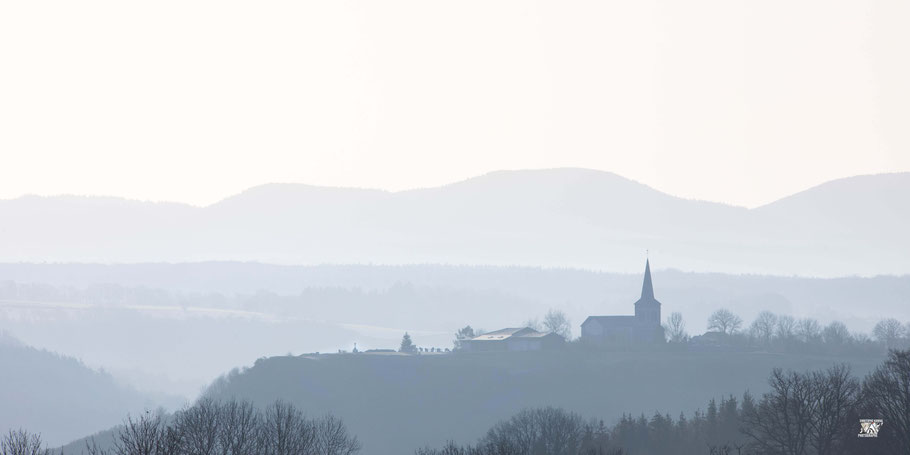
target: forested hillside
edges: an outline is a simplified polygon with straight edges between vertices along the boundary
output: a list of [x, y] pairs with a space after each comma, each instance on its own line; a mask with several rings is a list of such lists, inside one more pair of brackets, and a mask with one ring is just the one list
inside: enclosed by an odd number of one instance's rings
[[6, 335], [0, 334], [0, 432], [20, 428], [40, 430], [46, 442], [51, 445], [58, 445], [109, 427], [120, 422], [126, 411], [138, 412], [147, 407], [155, 407], [162, 401], [160, 397], [149, 397], [118, 383], [107, 373], [91, 369], [76, 359], [29, 347]]
[[364, 444], [364, 454], [406, 454], [418, 447], [443, 445], [447, 440], [474, 441], [497, 422], [527, 407], [552, 406], [572, 410], [587, 418], [601, 418], [612, 425], [625, 413], [690, 413], [704, 406], [709, 399], [742, 394], [745, 389], [759, 395], [767, 389], [767, 374], [774, 368], [803, 370], [827, 368], [839, 362], [847, 362], [856, 374], [863, 375], [881, 362], [884, 356], [817, 356], [760, 353], [680, 352], [620, 352], [574, 351], [437, 356], [410, 356], [373, 354], [262, 358], [251, 368], [231, 374], [213, 384], [205, 396], [216, 398], [238, 397], [265, 404], [281, 397], [317, 416], [328, 411], [343, 419]]

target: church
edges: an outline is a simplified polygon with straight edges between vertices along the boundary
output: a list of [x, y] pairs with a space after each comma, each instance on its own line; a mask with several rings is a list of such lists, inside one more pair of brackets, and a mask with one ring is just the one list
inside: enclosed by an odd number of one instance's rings
[[649, 261], [647, 260], [640, 299], [634, 303], [634, 315], [596, 316], [589, 316], [581, 325], [581, 341], [595, 345], [634, 345], [664, 343], [664, 330], [661, 324], [661, 303], [655, 299], [652, 283]]

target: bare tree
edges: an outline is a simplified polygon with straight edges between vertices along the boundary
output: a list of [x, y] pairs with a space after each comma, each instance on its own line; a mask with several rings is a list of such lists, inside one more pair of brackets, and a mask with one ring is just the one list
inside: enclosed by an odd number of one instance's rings
[[11, 430], [0, 439], [0, 455], [49, 455], [49, 450], [43, 447], [43, 443], [39, 434], [34, 434], [30, 433], [25, 430], [20, 429], [18, 430]]
[[881, 442], [886, 445], [888, 454], [905, 454], [910, 453], [910, 350], [896, 351], [892, 350], [889, 354], [888, 360], [865, 378], [862, 389], [862, 403], [866, 406], [868, 413], [884, 420], [884, 425], [888, 427], [888, 431], [880, 433]]
[[793, 339], [796, 335], [796, 321], [792, 316], [786, 315], [782, 315], [777, 317], [777, 324], [775, 332], [775, 336], [782, 341], [787, 341]]
[[751, 336], [766, 344], [770, 343], [775, 331], [777, 324], [777, 316], [769, 311], [761, 311], [751, 325], [749, 331]]
[[161, 412], [156, 413], [146, 412], [137, 419], [129, 417], [116, 432], [113, 450], [104, 450], [92, 439], [86, 445], [85, 452], [91, 455], [331, 455], [353, 455], [362, 448], [356, 437], [350, 434], [341, 419], [331, 416], [314, 420], [305, 418], [301, 412], [291, 404], [279, 401], [259, 412], [251, 402], [234, 400], [219, 402], [204, 396], [195, 404], [174, 415], [169, 424]]
[[352, 455], [356, 453], [361, 449], [361, 445], [355, 436], [349, 434], [343, 422], [334, 416], [328, 415], [315, 422], [315, 431], [316, 435], [315, 442], [316, 453], [323, 455]]
[[262, 455], [296, 455], [312, 453], [315, 446], [316, 435], [313, 423], [305, 419], [300, 411], [290, 404], [281, 401], [277, 401], [265, 409], [260, 434], [260, 450]]
[[709, 452], [707, 453], [710, 455], [733, 455], [736, 449], [736, 454], [740, 454], [743, 447], [738, 445], [735, 446], [730, 444], [725, 444], [721, 445], [708, 445]]
[[85, 447], [82, 453], [87, 453], [90, 455], [110, 455], [110, 451], [105, 450], [97, 444], [94, 436], [93, 436], [85, 441]]
[[848, 343], [852, 338], [849, 331], [845, 324], [839, 321], [834, 321], [827, 325], [822, 332], [822, 338], [826, 344], [841, 345]]
[[219, 405], [212, 399], [207, 397], [202, 397], [194, 405], [177, 414], [175, 426], [182, 436], [182, 445], [184, 452], [188, 455], [216, 455], [221, 422]]
[[674, 343], [680, 343], [685, 342], [688, 336], [685, 330], [685, 325], [682, 314], [678, 312], [674, 312], [667, 317], [665, 331], [668, 341]]
[[168, 428], [160, 411], [154, 412], [147, 410], [136, 419], [129, 415], [115, 437], [113, 452], [117, 455], [170, 455], [178, 453], [174, 450], [176, 445], [175, 440], [181, 439], [173, 430]]
[[561, 336], [567, 341], [571, 339], [571, 324], [566, 314], [562, 311], [550, 309], [545, 316], [543, 322], [543, 327], [545, 331], [555, 333]]
[[167, 426], [161, 433], [159, 442], [158, 451], [158, 455], [182, 455], [183, 438], [178, 429], [172, 426]]
[[219, 422], [217, 435], [218, 451], [219, 455], [242, 455], [254, 453], [257, 444], [257, 440], [260, 423], [260, 417], [251, 402], [232, 400], [221, 405], [219, 411]]
[[450, 440], [440, 449], [435, 449], [427, 447], [415, 450], [415, 455], [475, 455], [476, 451], [466, 448], [458, 446], [455, 442]]
[[527, 409], [520, 412], [507, 421], [501, 422], [494, 426], [478, 444], [479, 453], [502, 454], [528, 454], [573, 455], [577, 454], [583, 441], [586, 428], [581, 416], [556, 408], [547, 408]]
[[813, 389], [813, 414], [810, 420], [806, 422], [810, 429], [810, 444], [818, 454], [835, 454], [838, 448], [843, 447], [844, 439], [851, 435], [850, 431], [856, 424], [850, 417], [852, 412], [855, 408], [859, 397], [860, 387], [858, 380], [852, 377], [849, 366], [841, 364], [824, 371], [816, 371], [812, 373], [810, 378]]
[[718, 331], [727, 334], [733, 334], [742, 326], [742, 319], [738, 316], [726, 309], [720, 309], [711, 314], [708, 320], [708, 329]]
[[813, 416], [816, 408], [813, 384], [808, 375], [791, 372], [786, 373], [779, 369], [774, 369], [769, 380], [771, 391], [764, 394], [758, 404], [743, 416], [744, 425], [742, 432], [751, 438], [753, 444], [760, 452], [789, 455], [805, 455], [810, 444], [810, 428], [807, 424]]
[[889, 348], [895, 348], [900, 340], [905, 334], [903, 325], [898, 320], [891, 318], [880, 320], [873, 329], [873, 334], [877, 340]]
[[805, 318], [800, 320], [797, 324], [796, 331], [797, 338], [804, 343], [815, 343], [821, 339], [821, 328], [817, 320], [809, 318]]

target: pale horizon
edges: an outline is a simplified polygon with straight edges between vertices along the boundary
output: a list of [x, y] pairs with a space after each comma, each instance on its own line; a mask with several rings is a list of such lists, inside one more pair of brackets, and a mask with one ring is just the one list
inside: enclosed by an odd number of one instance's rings
[[910, 60], [901, 59], [910, 35], [902, 20], [908, 13], [906, 2], [853, 0], [794, 4], [694, 1], [683, 4], [652, 1], [623, 4], [502, 1], [445, 3], [402, 0], [378, 4], [353, 0], [313, 5], [279, 1], [264, 9], [245, 3], [163, 1], [144, 6], [96, 0], [87, 2], [7, 3], [0, 5], [0, 51], [5, 67], [0, 74], [0, 154], [0, 199], [23, 195], [88, 194], [204, 205], [266, 182], [298, 182], [312, 185], [396, 190], [437, 186], [497, 170], [578, 167], [609, 171], [679, 197], [755, 207], [833, 179], [864, 174], [910, 171], [910, 89]]
[[172, 203], [188, 205], [199, 208], [206, 207], [242, 193], [253, 188], [269, 185], [302, 185], [326, 188], [353, 189], [394, 193], [447, 186], [498, 172], [525, 171], [542, 171], [564, 169], [576, 169], [597, 171], [612, 174], [632, 181], [677, 198], [722, 204], [742, 208], [751, 209], [763, 206], [824, 184], [829, 182], [856, 177], [906, 173], [910, 171], [890, 171], [862, 174], [848, 175], [818, 182], [753, 206], [748, 206], [724, 201], [717, 198], [712, 199], [691, 197], [666, 191], [655, 185], [606, 170], [576, 167], [556, 167], [546, 168], [498, 169], [449, 181], [429, 185], [397, 188], [392, 186], [386, 188], [352, 185], [322, 185], [299, 181], [272, 181], [255, 184], [210, 200], [200, 201], [164, 199], [149, 197], [133, 197], [117, 194], [96, 194], [71, 192], [49, 193], [44, 194], [33, 192], [25, 193], [10, 197], [0, 197], [0, 200], [9, 200], [32, 196], [41, 197], [84, 197], [115, 198], [141, 202], [160, 203]]

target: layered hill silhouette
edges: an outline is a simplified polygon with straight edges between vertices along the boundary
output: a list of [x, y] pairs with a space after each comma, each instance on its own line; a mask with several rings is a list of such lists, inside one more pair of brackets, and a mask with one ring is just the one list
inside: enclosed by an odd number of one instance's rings
[[25, 197], [0, 201], [0, 262], [173, 262], [231, 260], [292, 264], [348, 263], [406, 264], [417, 263], [565, 266], [632, 272], [638, 268], [646, 248], [659, 256], [662, 266], [686, 270], [821, 276], [905, 274], [910, 268], [910, 173], [859, 176], [829, 182], [755, 209], [678, 198], [611, 173], [582, 169], [556, 169], [521, 171], [500, 171], [441, 187], [395, 192], [288, 184], [265, 184], [206, 207], [95, 197]]
[[0, 331], [0, 358], [3, 362], [0, 375], [0, 432], [22, 428], [42, 433], [43, 439], [51, 446], [61, 444], [111, 426], [120, 423], [126, 412], [140, 412], [145, 408], [155, 408], [161, 400], [146, 396], [126, 386], [119, 384], [107, 373], [91, 369], [77, 359], [26, 346], [12, 337]]

